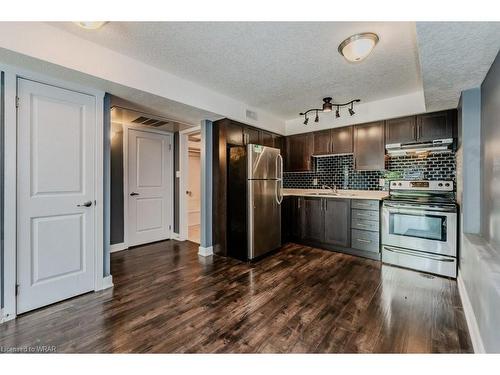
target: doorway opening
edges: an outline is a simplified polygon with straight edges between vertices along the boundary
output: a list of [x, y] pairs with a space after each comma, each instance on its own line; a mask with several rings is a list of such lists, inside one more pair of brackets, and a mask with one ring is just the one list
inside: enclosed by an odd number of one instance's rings
[[188, 236], [188, 240], [200, 244], [201, 198], [201, 162], [200, 158], [201, 154], [201, 132], [198, 131], [194, 133], [188, 134], [188, 177], [186, 194], [187, 196], [187, 214]]

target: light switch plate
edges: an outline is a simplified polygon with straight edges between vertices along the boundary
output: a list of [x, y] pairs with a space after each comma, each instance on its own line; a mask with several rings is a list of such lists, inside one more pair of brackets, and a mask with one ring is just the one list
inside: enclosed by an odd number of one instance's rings
[[318, 179], [317, 178], [313, 178], [312, 184], [313, 186], [317, 186], [318, 184]]

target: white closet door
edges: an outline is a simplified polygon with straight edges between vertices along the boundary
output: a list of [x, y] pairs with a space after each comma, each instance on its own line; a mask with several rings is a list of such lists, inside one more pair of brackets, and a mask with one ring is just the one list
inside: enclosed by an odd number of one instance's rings
[[172, 177], [171, 162], [171, 135], [137, 130], [128, 128], [128, 135], [128, 245], [133, 246], [168, 239], [171, 235], [171, 181]]
[[95, 212], [94, 198], [96, 119], [96, 97], [24, 79], [18, 79], [19, 108], [18, 113], [18, 281], [17, 312], [21, 313], [90, 291], [94, 289], [95, 255], [94, 228]]

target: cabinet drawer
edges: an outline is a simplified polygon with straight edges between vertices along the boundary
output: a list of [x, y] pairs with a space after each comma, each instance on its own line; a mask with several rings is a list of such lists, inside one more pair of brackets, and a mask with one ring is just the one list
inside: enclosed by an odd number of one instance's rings
[[375, 221], [379, 222], [379, 211], [373, 211], [365, 210], [353, 209], [352, 212], [352, 218], [355, 219], [368, 220]]
[[351, 228], [355, 229], [366, 230], [375, 232], [379, 232], [379, 222], [371, 220], [358, 219], [352, 218]]
[[375, 232], [352, 229], [352, 248], [360, 250], [375, 252], [379, 253], [379, 233]]
[[377, 200], [352, 200], [351, 206], [355, 209], [368, 210], [374, 210], [378, 211], [379, 209], [379, 201]]

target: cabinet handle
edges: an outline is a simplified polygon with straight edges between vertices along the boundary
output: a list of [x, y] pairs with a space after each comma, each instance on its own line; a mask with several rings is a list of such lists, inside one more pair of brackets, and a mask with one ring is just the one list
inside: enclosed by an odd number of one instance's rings
[[357, 241], [365, 243], [372, 243], [372, 242], [371, 240], [361, 239], [356, 239]]

